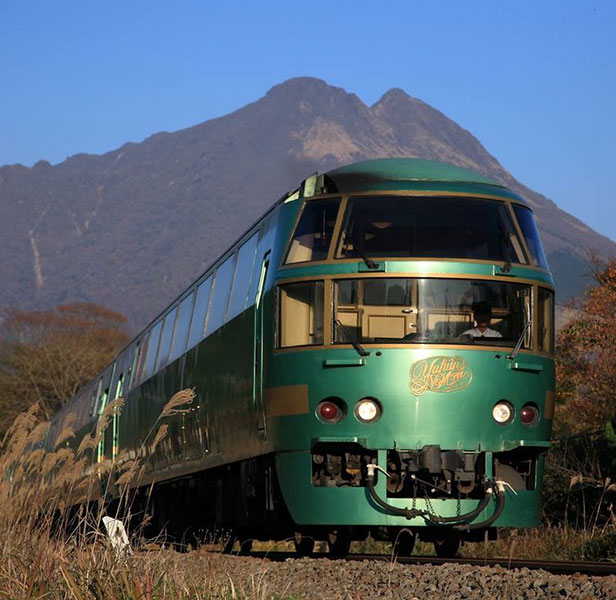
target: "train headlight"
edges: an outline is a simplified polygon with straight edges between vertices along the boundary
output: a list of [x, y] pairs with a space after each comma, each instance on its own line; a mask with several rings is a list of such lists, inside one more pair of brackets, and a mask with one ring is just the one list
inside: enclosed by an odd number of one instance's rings
[[498, 401], [494, 406], [492, 410], [492, 415], [494, 419], [497, 423], [501, 425], [505, 425], [509, 423], [513, 420], [514, 412], [513, 406], [509, 403], [505, 401]]
[[377, 401], [371, 398], [363, 398], [356, 404], [354, 412], [357, 419], [364, 423], [372, 423], [378, 420], [381, 415], [381, 408]]

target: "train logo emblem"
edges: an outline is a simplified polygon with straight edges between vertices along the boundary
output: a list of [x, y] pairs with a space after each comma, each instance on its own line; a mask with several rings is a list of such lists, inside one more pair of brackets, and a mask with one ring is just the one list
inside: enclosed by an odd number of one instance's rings
[[437, 356], [417, 361], [411, 365], [409, 387], [414, 396], [419, 396], [427, 391], [442, 393], [447, 393], [462, 390], [472, 382], [473, 373], [471, 368], [461, 356]]

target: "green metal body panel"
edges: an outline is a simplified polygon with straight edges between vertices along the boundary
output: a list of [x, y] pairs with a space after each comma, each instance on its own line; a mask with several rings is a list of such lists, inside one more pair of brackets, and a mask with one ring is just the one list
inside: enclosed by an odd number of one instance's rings
[[[491, 417], [492, 405], [505, 398], [518, 410], [529, 401], [534, 401], [543, 413], [547, 389], [553, 389], [554, 364], [552, 360], [529, 354], [519, 354], [527, 363], [542, 367], [540, 371], [512, 370], [505, 352], [484, 350], [430, 349], [381, 349], [378, 357], [371, 346], [371, 355], [363, 358], [364, 365], [332, 367], [323, 365], [325, 360], [344, 359], [357, 361], [359, 355], [352, 349], [280, 353], [275, 357], [268, 386], [308, 385], [309, 414], [279, 417], [272, 424], [270, 434], [274, 439], [275, 449], [284, 451], [310, 448], [314, 440], [322, 437], [343, 439], [362, 438], [371, 449], [419, 449], [426, 445], [438, 444], [445, 449], [475, 450], [500, 452], [511, 442], [549, 440], [551, 421], [543, 419], [534, 427], [523, 426], [517, 419], [507, 426], [498, 425]], [[462, 357], [473, 372], [472, 382], [465, 389], [446, 393], [426, 391], [416, 398], [411, 392], [409, 369], [415, 361], [433, 356]], [[351, 412], [343, 419], [333, 424], [322, 423], [313, 414], [318, 403], [329, 396], [341, 397], [350, 407], [365, 396], [377, 398], [383, 406], [383, 415], [376, 423], [364, 424], [358, 421]]]
[[463, 183], [467, 184], [476, 183], [502, 187], [494, 181], [475, 172], [449, 163], [413, 158], [402, 158], [375, 159], [357, 162], [352, 164], [343, 166], [328, 172], [327, 176], [336, 182], [344, 177], [353, 178], [360, 181], [373, 182], [377, 180], [395, 182], [399, 185], [403, 184], [408, 187], [408, 182], [434, 181], [440, 184]]
[[[147, 443], [139, 454], [147, 459], [148, 468], [143, 483], [168, 479], [266, 453], [272, 450], [271, 444], [259, 432], [257, 425], [262, 405], [256, 406], [253, 401], [253, 359], [254, 345], [253, 336], [255, 307], [249, 309], [211, 335], [185, 355], [154, 376], [130, 394], [120, 421], [120, 438], [124, 452], [130, 445], [137, 454], [137, 444], [142, 440], [152, 441], [160, 425], [164, 423], [169, 427], [168, 434], [152, 454]], [[175, 392], [187, 388], [195, 388], [196, 400], [172, 416], [159, 419], [164, 406]]]
[[[277, 452], [277, 466], [283, 494], [294, 519], [301, 524], [324, 523], [385, 525], [404, 524], [406, 518], [389, 516], [368, 500], [365, 488], [318, 488], [312, 486], [310, 448], [319, 441], [358, 442], [366, 448], [379, 451], [379, 465], [386, 467], [385, 453], [387, 449], [416, 450], [428, 445], [438, 445], [444, 450], [501, 452], [522, 446], [545, 450], [552, 422], [543, 418], [535, 427], [523, 426], [517, 418], [510, 425], [500, 426], [491, 417], [492, 406], [499, 400], [506, 399], [518, 410], [528, 402], [533, 400], [544, 414], [546, 390], [553, 390], [554, 366], [552, 359], [523, 353], [524, 361], [539, 370], [513, 370], [504, 353], [491, 350], [433, 349], [388, 349], [384, 346], [379, 357], [371, 347], [371, 355], [360, 360], [353, 349], [283, 353], [275, 357], [269, 385], [308, 385], [309, 409], [308, 414], [280, 417], [272, 420], [270, 433]], [[427, 391], [416, 398], [409, 389], [409, 369], [415, 361], [433, 356], [458, 356], [464, 359], [473, 372], [472, 382], [463, 390], [447, 393]], [[317, 403], [330, 396], [340, 397], [351, 407], [361, 398], [367, 396], [379, 399], [383, 408], [382, 418], [374, 424], [363, 424], [354, 417], [352, 410], [339, 423], [325, 424], [315, 416]], [[541, 493], [541, 472], [538, 467], [536, 475], [537, 487], [532, 491], [508, 492], [506, 508], [495, 526], [537, 526]], [[454, 500], [439, 500], [432, 503], [440, 516], [455, 516], [459, 504]], [[477, 506], [477, 501], [466, 500], [460, 505], [463, 513]], [[346, 366], [325, 366], [324, 361], [349, 361]], [[397, 499], [390, 502], [400, 507], [409, 506], [411, 501]], [[416, 519], [411, 525], [425, 525], [424, 519]], [[385, 497], [383, 480], [378, 488]], [[423, 500], [417, 500], [417, 508], [423, 508]], [[479, 515], [475, 521], [484, 520], [488, 515]]]

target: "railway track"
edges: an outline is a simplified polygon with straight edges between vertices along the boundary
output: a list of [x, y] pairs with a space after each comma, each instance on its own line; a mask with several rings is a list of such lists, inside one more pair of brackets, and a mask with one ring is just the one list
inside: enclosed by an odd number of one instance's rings
[[[439, 565], [455, 563], [456, 564], [478, 566], [498, 566], [509, 569], [519, 569], [526, 568], [532, 570], [543, 570], [552, 574], [569, 575], [577, 574], [591, 576], [603, 576], [616, 575], [616, 562], [588, 562], [554, 561], [500, 558], [487, 558], [483, 559], [471, 558], [440, 558], [432, 556], [413, 556], [409, 557], [396, 557], [395, 561], [400, 564], [411, 565]], [[334, 560], [361, 561], [371, 561], [390, 562], [394, 559], [389, 555], [350, 554], [343, 558], [338, 558], [326, 553], [314, 553], [311, 558], [326, 558]], [[251, 552], [248, 556], [256, 557], [276, 561], [282, 561], [301, 558], [296, 552]]]

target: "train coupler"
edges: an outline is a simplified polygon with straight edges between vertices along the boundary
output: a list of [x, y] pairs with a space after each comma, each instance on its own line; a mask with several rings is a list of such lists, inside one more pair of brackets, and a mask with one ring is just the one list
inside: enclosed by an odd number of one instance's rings
[[[366, 479], [368, 489], [371, 497], [376, 504], [391, 514], [405, 517], [408, 521], [419, 516], [432, 524], [453, 525], [455, 529], [469, 530], [487, 527], [497, 519], [503, 511], [505, 502], [505, 482], [499, 480], [488, 484], [484, 495], [475, 509], [467, 513], [449, 517], [442, 517], [434, 514], [429, 511], [415, 508], [402, 508], [391, 505], [379, 497], [374, 486], [375, 470], [381, 470], [387, 475], [386, 471], [376, 464], [371, 463], [366, 465], [367, 472]], [[494, 488], [496, 488], [496, 498], [497, 504], [493, 516], [479, 523], [471, 525], [470, 522], [486, 509], [494, 495]]]

